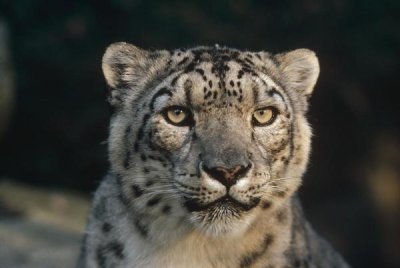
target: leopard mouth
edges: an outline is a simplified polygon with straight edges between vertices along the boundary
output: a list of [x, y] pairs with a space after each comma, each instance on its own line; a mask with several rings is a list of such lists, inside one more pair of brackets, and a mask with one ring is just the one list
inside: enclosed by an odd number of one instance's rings
[[185, 207], [190, 211], [188, 212], [194, 212], [212, 210], [222, 208], [226, 210], [230, 210], [238, 212], [248, 211], [257, 206], [260, 202], [260, 198], [253, 198], [250, 203], [246, 204], [239, 201], [233, 198], [228, 194], [214, 201], [207, 204], [200, 204], [197, 199], [186, 198], [184, 203]]

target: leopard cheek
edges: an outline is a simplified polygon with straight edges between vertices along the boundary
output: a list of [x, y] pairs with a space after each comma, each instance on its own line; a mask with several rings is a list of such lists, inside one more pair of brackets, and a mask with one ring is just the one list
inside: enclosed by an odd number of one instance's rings
[[274, 155], [278, 153], [286, 147], [289, 142], [290, 136], [290, 126], [289, 122], [280, 121], [275, 127], [271, 128], [256, 128], [255, 130], [256, 138], [259, 142], [270, 155]]
[[161, 148], [165, 150], [174, 151], [180, 149], [184, 144], [186, 139], [189, 132], [189, 127], [178, 127], [172, 126], [166, 123], [162, 120], [157, 120], [153, 123], [152, 132], [151, 130], [152, 136], [152, 143]]

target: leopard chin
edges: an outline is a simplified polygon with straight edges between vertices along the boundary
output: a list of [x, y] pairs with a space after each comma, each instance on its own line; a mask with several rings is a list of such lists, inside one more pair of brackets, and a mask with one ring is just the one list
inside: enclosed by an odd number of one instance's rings
[[192, 200], [186, 202], [186, 206], [190, 211], [190, 221], [195, 227], [197, 229], [204, 234], [212, 237], [216, 237], [226, 235], [236, 235], [240, 233], [250, 225], [251, 219], [251, 210], [257, 206], [260, 200], [258, 198], [249, 204], [244, 204], [236, 200], [229, 196], [228, 195], [206, 205], [200, 205]]
[[219, 214], [219, 211], [229, 211], [233, 213], [240, 213], [244, 211], [248, 211], [252, 209], [258, 205], [260, 201], [260, 198], [255, 198], [251, 200], [248, 204], [241, 202], [228, 195], [226, 195], [218, 199], [207, 204], [201, 204], [194, 199], [185, 199], [185, 205], [190, 212], [199, 211], [204, 211], [208, 213], [214, 213], [216, 210]]

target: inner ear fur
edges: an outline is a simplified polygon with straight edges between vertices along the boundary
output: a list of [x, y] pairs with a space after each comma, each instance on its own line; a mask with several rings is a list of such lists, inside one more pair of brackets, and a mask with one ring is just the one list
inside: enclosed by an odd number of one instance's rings
[[275, 56], [279, 64], [279, 68], [285, 85], [289, 90], [295, 90], [299, 94], [307, 97], [308, 98], [311, 94], [317, 81], [319, 74], [319, 62], [317, 57], [314, 52], [308, 49], [298, 49], [284, 53], [278, 54]]

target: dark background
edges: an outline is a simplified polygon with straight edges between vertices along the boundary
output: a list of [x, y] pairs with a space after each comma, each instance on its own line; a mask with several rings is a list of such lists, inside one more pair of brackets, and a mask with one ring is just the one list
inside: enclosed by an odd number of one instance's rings
[[10, 63], [14, 71], [15, 93], [9, 123], [3, 127], [0, 143], [0, 175], [35, 186], [68, 189], [85, 193], [92, 193], [108, 167], [105, 141], [107, 137], [109, 113], [105, 98], [105, 85], [101, 71], [101, 57], [107, 45], [117, 41], [127, 41], [144, 48], [174, 48], [216, 44], [252, 50], [266, 50], [274, 53], [304, 47], [314, 50], [320, 59], [321, 74], [311, 101], [309, 116], [314, 132], [311, 162], [300, 191], [307, 215], [317, 230], [330, 240], [354, 267], [400, 267], [400, 127], [399, 112], [400, 0], [355, 0], [247, 1], [243, 0], [199, 1], [89, 0], [73, 1], [16, 0], [0, 3], [0, 17], [8, 26], [10, 42]]

